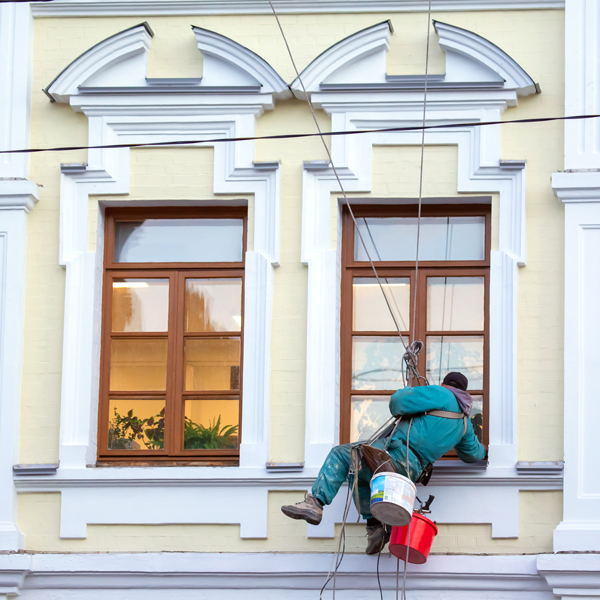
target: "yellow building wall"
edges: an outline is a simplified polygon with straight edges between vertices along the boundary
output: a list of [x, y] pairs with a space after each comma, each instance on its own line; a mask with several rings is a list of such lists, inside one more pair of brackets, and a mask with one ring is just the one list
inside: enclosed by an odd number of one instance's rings
[[[502, 131], [503, 159], [527, 159], [527, 213], [528, 266], [520, 271], [519, 304], [519, 456], [521, 460], [562, 460], [563, 212], [550, 187], [550, 174], [562, 168], [562, 123], [505, 126]], [[24, 368], [22, 393], [20, 462], [26, 463], [56, 462], [58, 451], [65, 273], [58, 263], [60, 163], [86, 162], [85, 150], [31, 155], [30, 178], [43, 187], [40, 200], [29, 216]], [[256, 144], [256, 160], [282, 160], [281, 266], [275, 272], [272, 341], [271, 408], [271, 460], [286, 462], [303, 461], [307, 282], [306, 268], [300, 264], [302, 161], [327, 158], [318, 138], [285, 141], [263, 140]], [[27, 549], [94, 551], [126, 549], [215, 550], [225, 543], [229, 551], [274, 550], [331, 551], [334, 541], [306, 540], [304, 525], [282, 518], [279, 505], [300, 499], [300, 494], [279, 492], [269, 494], [269, 540], [240, 540], [237, 526], [90, 526], [88, 540], [59, 540], [58, 535], [59, 494], [23, 494], [19, 500], [19, 523], [27, 536]], [[564, 114], [563, 11], [484, 12], [434, 14], [436, 19], [475, 31], [500, 46], [540, 82], [543, 94], [521, 99], [518, 107], [507, 110], [504, 119]], [[40, 90], [78, 55], [106, 37], [142, 21], [139, 17], [37, 19], [35, 23], [31, 146], [86, 145], [88, 120], [66, 105], [51, 103]], [[217, 31], [249, 47], [270, 62], [288, 82], [295, 77], [274, 19], [269, 15], [152, 17], [149, 21], [155, 33], [149, 63], [149, 77], [199, 77], [202, 60], [190, 28], [190, 23]], [[395, 30], [387, 60], [389, 74], [423, 73], [426, 16], [422, 13], [281, 16], [282, 22], [300, 69], [330, 45], [357, 30], [391, 17]], [[212, 149], [160, 149], [131, 151], [131, 192], [127, 199], [212, 200]], [[562, 494], [558, 492], [522, 492], [521, 497], [521, 537], [517, 540], [492, 540], [489, 526], [442, 525], [436, 544], [438, 552], [499, 553], [551, 551], [551, 531], [560, 520]], [[413, 197], [417, 194], [418, 148], [379, 147], [374, 150], [374, 197]], [[428, 147], [425, 156], [424, 196], [456, 195], [456, 147]], [[305, 103], [293, 99], [282, 102], [259, 119], [256, 133], [314, 132], [314, 124]], [[432, 34], [430, 73], [444, 72], [444, 56]], [[90, 249], [95, 248], [98, 201], [116, 198], [90, 198]], [[364, 545], [364, 528], [351, 526], [351, 547], [360, 552]], [[322, 111], [316, 111], [323, 130], [329, 130], [330, 120]], [[497, 240], [497, 196], [493, 197], [493, 232]], [[253, 217], [253, 198], [248, 196], [250, 221]], [[337, 234], [335, 221], [332, 225], [332, 247]]]
[[[300, 501], [304, 495], [297, 492], [270, 492], [268, 503], [268, 539], [241, 539], [238, 525], [88, 525], [86, 540], [59, 539], [60, 515], [60, 493], [20, 494], [18, 508], [19, 526], [25, 537], [27, 551], [46, 552], [156, 552], [167, 551], [200, 552], [296, 552], [329, 553], [336, 551], [341, 525], [336, 525], [336, 538], [316, 539], [306, 537], [307, 523], [288, 519], [280, 510], [281, 505]], [[431, 550], [431, 554], [528, 554], [551, 553], [553, 549], [552, 534], [562, 517], [562, 492], [520, 492], [520, 530], [518, 539], [491, 539], [491, 525], [440, 525]], [[346, 553], [363, 553], [366, 547], [365, 525], [350, 522], [346, 527]]]

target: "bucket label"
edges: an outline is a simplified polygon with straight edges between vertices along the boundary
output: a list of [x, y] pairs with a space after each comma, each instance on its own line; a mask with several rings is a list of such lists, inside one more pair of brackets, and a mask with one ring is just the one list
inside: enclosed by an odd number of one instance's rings
[[384, 494], [386, 486], [385, 477], [378, 477], [372, 482], [371, 489], [371, 503], [380, 502], [384, 500]]
[[390, 503], [401, 505], [410, 500], [405, 497], [405, 484], [403, 481], [393, 478], [387, 478], [385, 485], [383, 497], [383, 502], [392, 502]]

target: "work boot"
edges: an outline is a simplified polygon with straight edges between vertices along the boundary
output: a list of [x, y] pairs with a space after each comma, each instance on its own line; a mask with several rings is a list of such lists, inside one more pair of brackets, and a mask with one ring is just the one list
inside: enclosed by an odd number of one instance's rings
[[287, 516], [293, 519], [304, 520], [312, 525], [317, 525], [322, 521], [323, 506], [320, 501], [310, 494], [307, 494], [304, 501], [297, 503], [294, 505], [286, 505], [281, 507], [282, 512]]
[[383, 526], [382, 524], [367, 526], [367, 544], [366, 555], [374, 555], [380, 552], [390, 540], [391, 528]]

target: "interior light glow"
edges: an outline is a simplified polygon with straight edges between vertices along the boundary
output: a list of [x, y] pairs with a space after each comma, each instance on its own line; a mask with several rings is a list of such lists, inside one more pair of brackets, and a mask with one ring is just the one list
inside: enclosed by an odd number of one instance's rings
[[242, 323], [242, 317], [240, 316], [233, 316], [234, 321], [235, 320], [239, 327], [241, 327]]
[[145, 288], [149, 287], [148, 283], [144, 282], [117, 282], [113, 281], [113, 288]]

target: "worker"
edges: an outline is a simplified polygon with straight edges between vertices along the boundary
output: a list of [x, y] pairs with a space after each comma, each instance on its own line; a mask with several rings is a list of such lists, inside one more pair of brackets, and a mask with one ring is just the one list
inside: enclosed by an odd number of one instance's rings
[[[468, 379], [460, 372], [449, 372], [444, 379], [442, 385], [434, 385], [402, 388], [393, 394], [389, 406], [391, 414], [395, 417], [403, 417], [394, 431], [387, 431], [388, 436], [378, 440], [372, 444], [375, 448], [386, 449], [397, 472], [418, 483], [423, 471], [430, 472], [432, 463], [454, 448], [462, 461], [470, 463], [482, 460], [486, 455], [486, 449], [476, 437], [470, 419], [473, 398], [467, 393]], [[329, 453], [310, 492], [302, 502], [282, 507], [282, 512], [290, 518], [304, 520], [313, 525], [318, 525], [322, 519], [323, 505], [330, 505], [345, 480], [352, 486], [354, 474], [350, 474], [351, 466], [351, 449], [354, 444], [344, 444], [333, 448]], [[372, 517], [370, 510], [370, 481], [373, 474], [362, 460], [358, 476], [358, 510], [367, 523], [367, 554], [378, 554], [389, 541], [391, 529]], [[407, 440], [410, 425], [408, 466], [410, 473], [406, 473], [407, 455]], [[445, 416], [425, 414], [442, 410]]]

